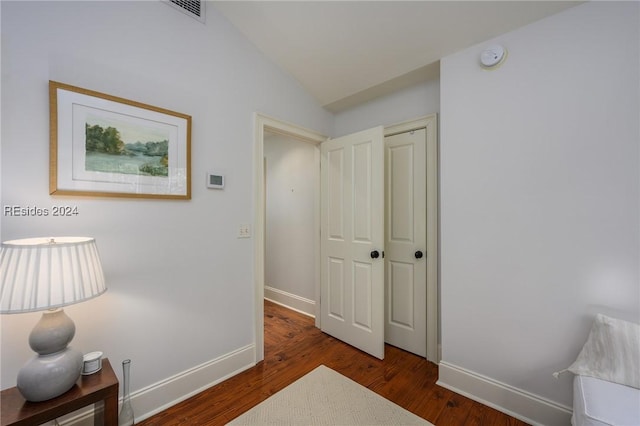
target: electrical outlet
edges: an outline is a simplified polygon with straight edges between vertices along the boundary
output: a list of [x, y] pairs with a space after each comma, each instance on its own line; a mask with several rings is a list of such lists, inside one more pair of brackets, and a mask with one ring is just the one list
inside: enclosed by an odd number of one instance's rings
[[251, 237], [250, 226], [249, 224], [241, 224], [239, 227], [238, 234], [238, 238], [249, 238]]

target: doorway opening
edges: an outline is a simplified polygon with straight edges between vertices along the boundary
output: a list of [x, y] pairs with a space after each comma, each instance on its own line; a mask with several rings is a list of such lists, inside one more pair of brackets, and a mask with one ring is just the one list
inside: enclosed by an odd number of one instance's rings
[[315, 317], [317, 274], [318, 219], [319, 155], [318, 145], [304, 142], [292, 137], [265, 131], [264, 143], [265, 175], [265, 299], [310, 316]]
[[[255, 363], [264, 359], [264, 307], [265, 285], [265, 248], [266, 210], [264, 144], [265, 134], [272, 134], [286, 136], [300, 141], [317, 145], [326, 140], [326, 136], [316, 132], [260, 114], [255, 114], [254, 174], [254, 204], [255, 208], [254, 229], [254, 268], [255, 296], [254, 301], [256, 310], [255, 315]], [[319, 307], [316, 303], [316, 326], [318, 326], [319, 312]], [[315, 300], [319, 300], [319, 285], [315, 285], [316, 289]], [[316, 267], [316, 282], [319, 283], [319, 268]], [[317, 230], [316, 235], [319, 235], [319, 219], [314, 226]], [[317, 200], [317, 208], [319, 211], [319, 200]], [[319, 262], [319, 256], [316, 256], [316, 262]]]
[[[264, 359], [264, 326], [266, 214], [265, 136], [270, 134], [283, 135], [299, 141], [313, 144], [317, 147], [328, 138], [322, 134], [288, 123], [259, 114], [255, 114], [254, 168], [255, 172], [254, 201], [255, 210], [254, 227], [254, 263], [255, 299], [255, 363]], [[427, 304], [427, 359], [438, 364], [440, 358], [438, 341], [438, 179], [437, 116], [434, 114], [423, 118], [409, 121], [384, 128], [385, 136], [422, 129], [426, 129], [426, 140], [427, 160], [426, 164], [427, 194], [427, 246], [424, 260], [428, 263], [426, 283]], [[319, 250], [320, 220], [316, 219], [313, 227], [318, 240], [313, 242], [316, 252], [315, 285], [315, 302], [320, 301], [320, 255]], [[315, 303], [315, 324], [319, 329], [321, 320], [320, 303]], [[315, 210], [320, 212], [320, 196], [316, 200]], [[320, 183], [317, 181], [318, 195]]]

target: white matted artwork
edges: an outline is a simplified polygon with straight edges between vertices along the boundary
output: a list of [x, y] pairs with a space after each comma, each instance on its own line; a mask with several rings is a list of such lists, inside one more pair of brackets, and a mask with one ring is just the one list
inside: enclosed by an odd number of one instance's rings
[[190, 199], [190, 158], [191, 116], [109, 95], [56, 82], [50, 80], [50, 193], [54, 195], [79, 195], [146, 198]]

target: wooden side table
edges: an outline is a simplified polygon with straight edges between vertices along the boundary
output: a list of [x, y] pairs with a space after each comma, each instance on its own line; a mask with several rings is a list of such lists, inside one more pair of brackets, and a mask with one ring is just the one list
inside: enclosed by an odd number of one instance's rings
[[109, 361], [106, 357], [102, 362], [102, 369], [98, 372], [91, 375], [82, 376], [72, 388], [62, 395], [53, 399], [41, 402], [27, 402], [15, 387], [3, 390], [0, 394], [0, 401], [1, 407], [0, 412], [1, 426], [15, 425], [32, 426], [41, 424], [77, 410], [90, 404], [95, 404], [95, 410], [94, 425], [117, 426], [118, 422], [118, 381]]

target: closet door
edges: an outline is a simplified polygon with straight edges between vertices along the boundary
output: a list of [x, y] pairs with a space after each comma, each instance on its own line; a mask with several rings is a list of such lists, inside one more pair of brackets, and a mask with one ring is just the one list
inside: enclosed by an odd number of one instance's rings
[[383, 127], [378, 127], [339, 138], [329, 140], [321, 144], [321, 327], [323, 331], [380, 359], [384, 357], [384, 139]]
[[427, 355], [427, 322], [426, 318], [427, 304], [427, 241], [426, 220], [427, 216], [426, 163], [426, 130], [425, 128], [386, 137], [385, 142], [385, 208], [385, 252], [385, 342], [424, 357]]

